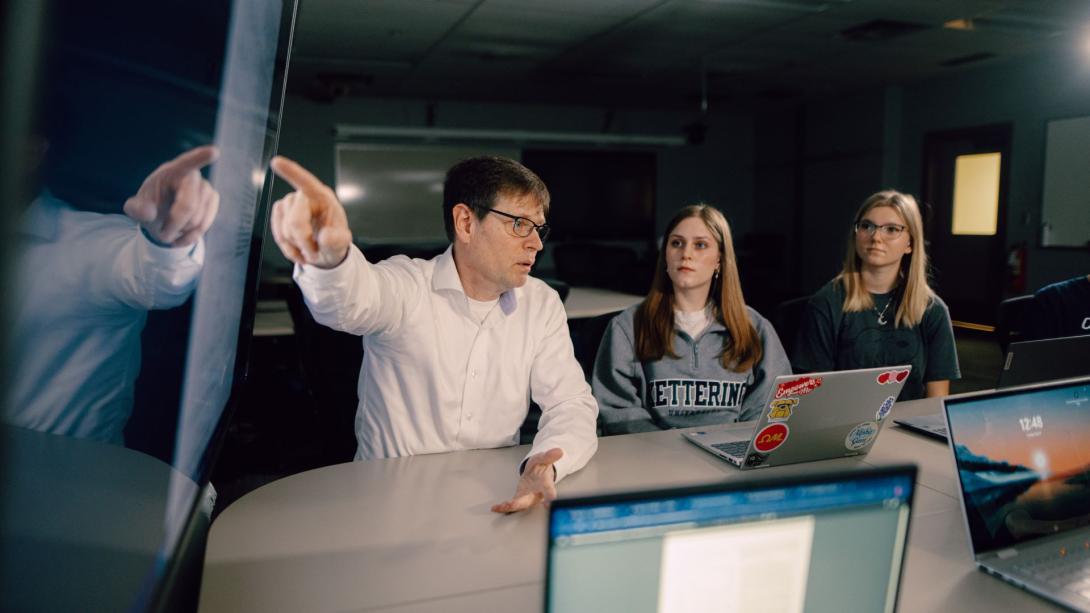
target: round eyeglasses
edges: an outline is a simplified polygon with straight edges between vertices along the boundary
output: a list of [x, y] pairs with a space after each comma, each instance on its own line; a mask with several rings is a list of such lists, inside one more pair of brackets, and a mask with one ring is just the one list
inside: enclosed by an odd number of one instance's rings
[[488, 212], [494, 213], [513, 220], [511, 227], [515, 235], [521, 238], [529, 237], [531, 232], [536, 230], [541, 241], [545, 241], [551, 229], [548, 224], [536, 224], [531, 220], [494, 209], [487, 209]]

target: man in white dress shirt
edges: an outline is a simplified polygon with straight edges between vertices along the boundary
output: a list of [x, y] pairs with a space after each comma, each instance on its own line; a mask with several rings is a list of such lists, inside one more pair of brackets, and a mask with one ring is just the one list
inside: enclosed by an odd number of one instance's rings
[[357, 460], [515, 445], [531, 399], [543, 409], [539, 429], [512, 498], [491, 508], [497, 512], [520, 511], [556, 497], [555, 482], [584, 466], [597, 449], [596, 422], [598, 408], [574, 356], [563, 306], [556, 292], [529, 274], [547, 232], [548, 192], [540, 178], [516, 161], [494, 157], [471, 158], [449, 169], [444, 187], [443, 214], [451, 248], [429, 261], [400, 256], [372, 265], [354, 245], [344, 210], [332, 190], [295, 162], [278, 156], [271, 167], [297, 190], [274, 204], [271, 224], [275, 242], [296, 266], [294, 276], [316, 321], [332, 328], [363, 336], [364, 358], [359, 380], [359, 406], [356, 419]]

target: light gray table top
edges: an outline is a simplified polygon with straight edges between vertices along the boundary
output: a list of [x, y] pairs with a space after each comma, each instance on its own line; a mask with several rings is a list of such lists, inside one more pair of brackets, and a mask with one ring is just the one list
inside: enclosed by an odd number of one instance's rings
[[[643, 296], [625, 294], [603, 289], [579, 287], [572, 287], [564, 304], [566, 313], [569, 319], [592, 317], [622, 310], [642, 300]], [[286, 303], [280, 299], [257, 301], [253, 334], [259, 337], [291, 336], [294, 332], [294, 326]]]
[[564, 302], [565, 311], [569, 319], [593, 317], [622, 310], [643, 300], [644, 296], [627, 294], [604, 289], [585, 287], [571, 287], [568, 295]]
[[[489, 506], [510, 496], [525, 446], [342, 464], [291, 476], [251, 492], [222, 512], [210, 530], [200, 604], [201, 611], [383, 611], [406, 613], [474, 611], [531, 611], [541, 609], [545, 555], [546, 511], [542, 508], [506, 517], [490, 513]], [[867, 459], [840, 459], [743, 473], [684, 441], [676, 431], [602, 438], [597, 456], [582, 470], [559, 484], [562, 497], [626, 489], [682, 485], [725, 479], [759, 478], [772, 472], [797, 474], [907, 461], [919, 464], [919, 474], [900, 600], [901, 611], [1049, 611], [1050, 604], [977, 571], [969, 555], [950, 453], [944, 444], [887, 425]], [[938, 402], [926, 400], [895, 405], [893, 417], [937, 412]]]

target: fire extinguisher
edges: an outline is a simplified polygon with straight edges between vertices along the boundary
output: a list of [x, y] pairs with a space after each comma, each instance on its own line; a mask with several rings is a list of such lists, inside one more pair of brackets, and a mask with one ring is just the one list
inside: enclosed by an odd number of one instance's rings
[[1015, 295], [1025, 294], [1026, 288], [1027, 254], [1026, 242], [1020, 242], [1009, 249], [1007, 256], [1007, 267], [1008, 271], [1007, 282], [1007, 288], [1009, 293]]

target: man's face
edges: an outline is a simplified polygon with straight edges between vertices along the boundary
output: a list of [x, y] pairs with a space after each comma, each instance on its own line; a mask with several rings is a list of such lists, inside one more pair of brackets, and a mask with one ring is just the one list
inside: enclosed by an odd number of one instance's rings
[[[536, 230], [532, 231], [525, 237], [519, 237], [512, 228], [516, 220], [490, 212], [476, 222], [476, 230], [467, 250], [467, 264], [478, 294], [482, 292], [497, 296], [502, 293], [525, 284], [537, 255], [544, 247]], [[509, 196], [501, 194], [497, 196], [493, 205], [494, 210], [527, 219], [538, 225], [545, 224], [543, 207], [536, 199], [526, 196]]]

